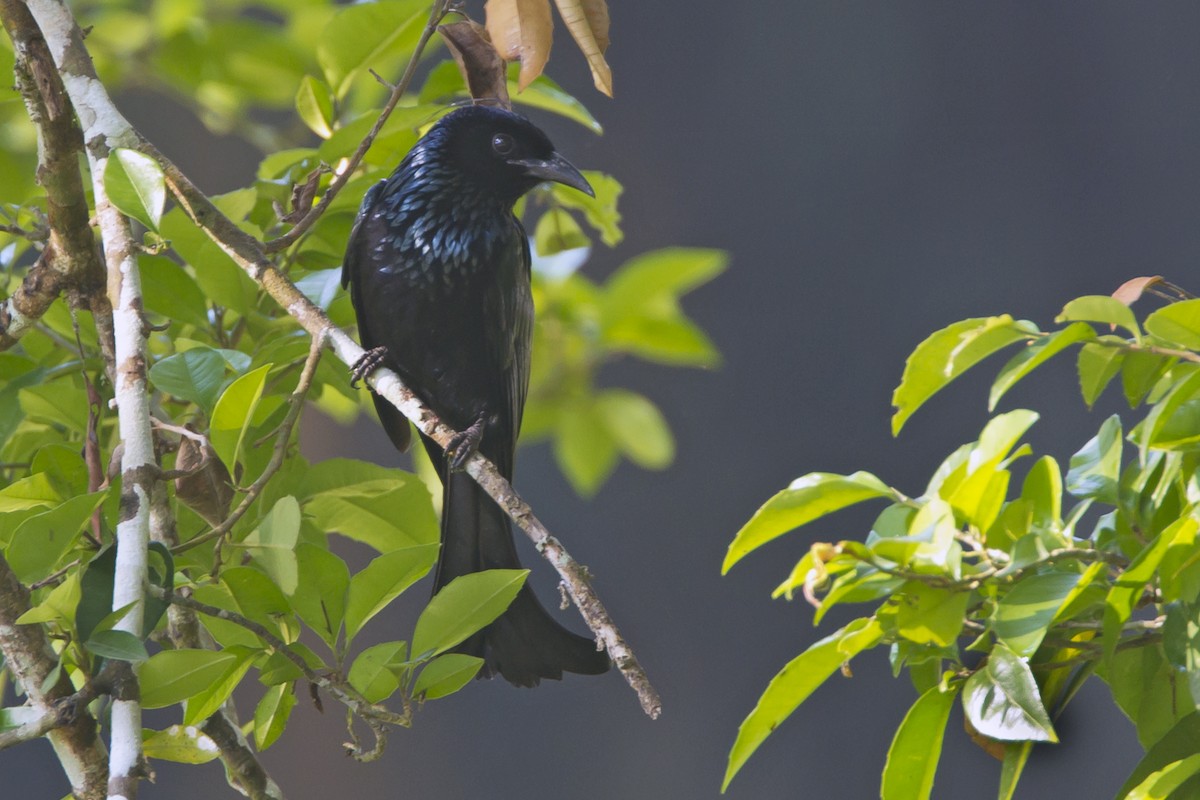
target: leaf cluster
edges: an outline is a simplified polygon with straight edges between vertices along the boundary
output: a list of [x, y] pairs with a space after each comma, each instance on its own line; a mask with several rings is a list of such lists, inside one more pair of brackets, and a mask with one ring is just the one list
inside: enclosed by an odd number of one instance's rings
[[990, 387], [990, 408], [1039, 365], [1073, 353], [1083, 401], [1090, 407], [1112, 383], [1118, 383], [1130, 409], [1139, 412], [1134, 425], [1113, 414], [1066, 464], [1034, 453], [1022, 440], [1039, 415], [1023, 408], [994, 415], [975, 440], [945, 458], [919, 495], [909, 495], [868, 473], [805, 475], [767, 501], [735, 536], [725, 561], [725, 570], [767, 542], [851, 505], [876, 500], [887, 503], [863, 539], [813, 544], [775, 591], [775, 597], [801, 595], [816, 608], [815, 624], [837, 605], [866, 604], [870, 612], [806, 649], [774, 677], [739, 731], [724, 780], [727, 785], [763, 740], [819, 686], [865, 649], [886, 648], [895, 676], [906, 671], [919, 696], [896, 732], [882, 777], [881, 798], [893, 800], [929, 797], [952, 704], [960, 702], [971, 738], [1002, 761], [999, 798], [1011, 798], [1033, 743], [1058, 741], [1054, 720], [1089, 676], [1098, 674], [1134, 725], [1147, 754], [1118, 797], [1192, 797], [1200, 784], [1200, 760], [1194, 756], [1200, 704], [1200, 394], [1200, 300], [1183, 298], [1138, 319], [1127, 303], [1161, 279], [1141, 279], [1132, 297], [1087, 296], [1068, 303], [1049, 332], [1006, 315], [960, 321], [929, 336], [910, 356], [893, 399], [895, 432], [922, 404], [971, 367], [1002, 350], [1015, 350]]

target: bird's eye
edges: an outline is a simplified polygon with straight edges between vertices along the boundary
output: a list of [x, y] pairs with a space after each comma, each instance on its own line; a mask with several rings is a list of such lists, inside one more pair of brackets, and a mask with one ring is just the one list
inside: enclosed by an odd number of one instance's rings
[[511, 136], [504, 133], [496, 133], [492, 140], [492, 145], [495, 152], [503, 156], [507, 156], [513, 152], [515, 145]]

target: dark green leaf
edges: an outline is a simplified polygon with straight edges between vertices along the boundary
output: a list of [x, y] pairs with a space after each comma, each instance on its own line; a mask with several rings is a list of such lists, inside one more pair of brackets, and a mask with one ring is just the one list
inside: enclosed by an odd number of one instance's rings
[[795, 480], [788, 488], [778, 493], [765, 503], [737, 534], [730, 545], [722, 567], [723, 574], [749, 552], [787, 532], [833, 512], [866, 500], [891, 496], [891, 490], [875, 476], [865, 472], [857, 472], [847, 476], [825, 473], [811, 473]]
[[1124, 303], [1110, 296], [1102, 295], [1093, 295], [1078, 298], [1069, 302], [1055, 320], [1060, 323], [1079, 320], [1083, 321], [1105, 323], [1126, 328], [1136, 337], [1140, 336], [1140, 330], [1132, 310]]
[[368, 566], [350, 579], [345, 615], [346, 641], [352, 641], [364, 624], [382, 610], [390, 602], [428, 572], [437, 557], [438, 545], [432, 543], [399, 549], [373, 559]]
[[225, 359], [212, 348], [198, 347], [168, 357], [154, 364], [149, 371], [150, 379], [158, 389], [179, 399], [198, 403], [206, 412], [211, 413], [225, 376]]
[[413, 690], [413, 695], [422, 695], [428, 700], [440, 698], [454, 693], [467, 684], [478, 672], [483, 665], [483, 659], [473, 656], [457, 653], [449, 653], [437, 657], [424, 667], [416, 681]]
[[1193, 712], [1183, 717], [1153, 744], [1117, 794], [1117, 798], [1124, 800], [1133, 788], [1144, 782], [1150, 775], [1167, 767], [1171, 764], [1196, 755], [1196, 743], [1200, 741], [1200, 712]]
[[922, 694], [909, 710], [897, 731], [889, 750], [881, 784], [881, 800], [929, 800], [940, 755], [947, 721], [961, 684], [956, 684], [947, 692], [937, 685]]
[[1200, 350], [1200, 299], [1192, 299], [1173, 303], [1157, 310], [1146, 318], [1145, 323], [1146, 330], [1155, 336], [1182, 347], [1193, 350]]
[[817, 688], [841, 666], [863, 650], [874, 646], [882, 636], [883, 631], [878, 621], [873, 618], [856, 620], [842, 629], [815, 643], [789, 663], [772, 679], [753, 710], [742, 724], [730, 753], [722, 787], [723, 793], [733, 778], [766, 738]]
[[970, 319], [953, 324], [933, 334], [917, 346], [907, 361], [901, 382], [893, 394], [892, 402], [896, 410], [892, 420], [892, 435], [898, 434], [909, 417], [932, 396], [961, 374], [988, 356], [1014, 343], [1028, 339], [1038, 331], [1028, 323], [1016, 322], [1008, 315]]
[[999, 401], [1015, 384], [1041, 365], [1073, 344], [1095, 338], [1095, 333], [1091, 326], [1081, 322], [1076, 322], [1046, 338], [1036, 340], [1025, 349], [1017, 353], [1002, 369], [993, 383], [989, 396], [989, 411], [994, 409]]
[[12, 537], [5, 555], [13, 571], [20, 580], [28, 584], [41, 580], [51, 574], [58, 567], [60, 562], [79, 542], [79, 535], [106, 496], [106, 492], [96, 492], [71, 498], [52, 510], [28, 518], [18, 526]]
[[493, 569], [458, 577], [442, 588], [431, 600], [418, 619], [412, 639], [412, 654], [414, 658], [425, 658], [439, 654], [456, 645], [497, 618], [510, 604], [524, 584], [529, 570]]
[[226, 672], [229, 666], [238, 660], [238, 656], [232, 653], [195, 649], [165, 650], [154, 655], [142, 665], [139, 671], [139, 681], [141, 689], [141, 703], [144, 708], [159, 708], [181, 702], [203, 691]]
[[334, 648], [345, 615], [347, 591], [350, 580], [349, 570], [343, 560], [326, 549], [304, 542], [295, 551], [299, 572], [299, 582], [291, 598], [292, 605], [298, 616], [325, 641], [330, 648]]
[[138, 663], [148, 660], [149, 656], [141, 640], [133, 634], [123, 630], [98, 630], [92, 634], [85, 643], [85, 647], [94, 654], [106, 658]]
[[268, 689], [257, 706], [254, 715], [254, 738], [256, 748], [261, 751], [268, 749], [284, 731], [291, 712], [296, 703], [295, 692], [290, 684], [279, 684]]
[[153, 230], [157, 230], [161, 221], [166, 199], [166, 191], [164, 175], [157, 162], [149, 156], [130, 149], [118, 148], [110, 152], [104, 171], [104, 186], [110, 200], [122, 213], [135, 218]]
[[963, 706], [967, 719], [980, 734], [999, 741], [1058, 741], [1054, 728], [1044, 707], [1037, 684], [1026, 662], [1002, 644], [996, 644], [989, 655], [986, 665], [971, 675], [964, 686]]

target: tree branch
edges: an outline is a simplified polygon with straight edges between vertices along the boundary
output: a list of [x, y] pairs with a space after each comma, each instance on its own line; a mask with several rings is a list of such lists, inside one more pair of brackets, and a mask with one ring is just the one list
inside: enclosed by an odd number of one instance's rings
[[[41, 625], [17, 625], [17, 620], [30, 608], [29, 591], [17, 578], [4, 558], [0, 556], [0, 652], [4, 657], [6, 666], [32, 706], [51, 716], [57, 716], [56, 702], [73, 694], [73, 688], [65, 670], [54, 684], [45, 688], [46, 681], [56, 667], [57, 658]], [[96, 721], [86, 709], [80, 707], [69, 724], [48, 731], [47, 735], [72, 787], [72, 793], [79, 800], [100, 800], [105, 796], [108, 776], [107, 755], [104, 745], [98, 735]]]
[[[76, 109], [95, 121], [85, 132], [85, 141], [92, 142], [90, 131], [106, 138], [109, 144], [135, 148], [155, 158], [163, 168], [169, 190], [189, 217], [312, 336], [325, 335], [334, 353], [348, 366], [358, 361], [364, 351], [349, 335], [334, 326], [322, 310], [308, 300], [268, 258], [262, 244], [222, 214], [182, 172], [136, 132], [116, 108], [95, 74], [76, 24], [61, 0], [26, 0], [43, 31]], [[558, 572], [589, 627], [606, 648], [649, 716], [656, 719], [661, 712], [661, 701], [645, 673], [591, 587], [586, 570], [568, 555], [490, 462], [476, 452], [467, 463], [466, 470], [503, 507]], [[445, 447], [455, 433], [418, 400], [394, 372], [380, 366], [367, 379], [376, 392], [394, 405], [425, 434]]]
[[273, 253], [286, 248], [297, 241], [320, 217], [328, 208], [334, 199], [351, 178], [410, 84], [421, 56], [438, 25], [448, 12], [452, 4], [450, 0], [434, 0], [429, 17], [411, 57], [399, 82], [393, 86], [388, 100], [372, 128], [349, 159], [343, 170], [335, 175], [319, 203], [313, 207], [286, 233], [263, 244], [264, 253]]
[[104, 322], [110, 312], [103, 290], [105, 276], [89, 221], [88, 207], [77, 157], [84, 147], [83, 137], [58, 71], [38, 27], [27, 8], [18, 0], [0, 0], [0, 16], [14, 46], [18, 84], [30, 117], [37, 128], [39, 160], [37, 177], [46, 194], [50, 236], [40, 257], [29, 270], [20, 287], [0, 307], [0, 350], [9, 349], [37, 322], [64, 289], [75, 291], [80, 301], [92, 306], [106, 355], [111, 355], [111, 329]]

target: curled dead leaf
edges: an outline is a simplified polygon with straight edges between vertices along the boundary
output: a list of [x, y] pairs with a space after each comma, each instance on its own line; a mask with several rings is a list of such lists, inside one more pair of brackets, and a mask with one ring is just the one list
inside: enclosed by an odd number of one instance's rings
[[175, 491], [177, 499], [214, 527], [219, 526], [228, 515], [234, 494], [234, 490], [228, 470], [207, 441], [201, 443], [187, 436], [181, 438], [176, 457], [175, 469], [189, 473], [175, 479]]
[[969, 720], [964, 717], [964, 729], [973, 742], [991, 756], [999, 760], [1003, 761], [1006, 749], [1005, 743], [987, 736], [981, 733], [973, 726]]
[[541, 74], [548, 59], [552, 42], [552, 24], [549, 0], [486, 0], [485, 9], [487, 30], [495, 47], [506, 61], [519, 61], [521, 65], [518, 82], [519, 90], [523, 90]]
[[607, 96], [612, 97], [612, 77], [611, 70], [604, 56], [609, 44], [609, 34], [610, 22], [606, 0], [554, 0], [565, 25], [588, 62], [596, 88]]
[[321, 176], [329, 171], [328, 167], [322, 166], [311, 171], [303, 183], [298, 183], [293, 186], [290, 200], [292, 209], [289, 213], [281, 217], [281, 221], [290, 224], [294, 224], [304, 217], [312, 207]]
[[1164, 282], [1162, 276], [1144, 276], [1125, 281], [1111, 296], [1128, 306], [1137, 301], [1148, 288]]
[[507, 108], [511, 108], [507, 85], [505, 63], [491, 41], [486, 28], [471, 20], [442, 25], [438, 29], [460, 69], [472, 98], [478, 102], [488, 102]]

